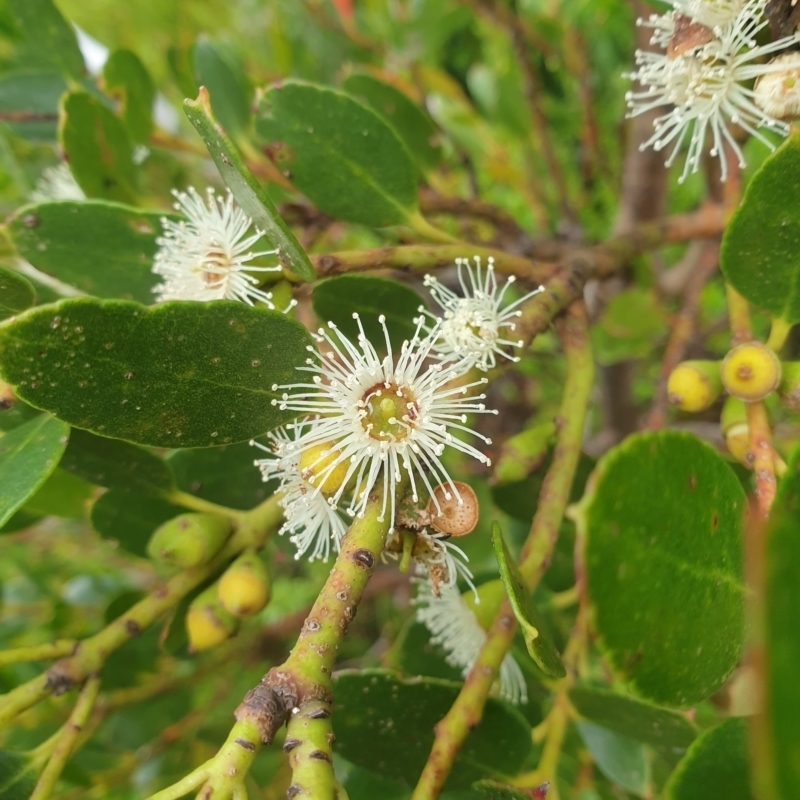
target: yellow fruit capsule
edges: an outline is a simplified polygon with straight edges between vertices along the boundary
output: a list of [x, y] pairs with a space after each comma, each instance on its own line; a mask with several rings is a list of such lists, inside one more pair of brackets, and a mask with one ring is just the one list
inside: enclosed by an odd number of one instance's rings
[[215, 647], [234, 635], [238, 629], [239, 621], [227, 611], [217, 597], [217, 587], [212, 585], [195, 598], [190, 605], [186, 615], [185, 622], [190, 652], [198, 652]]
[[683, 411], [696, 413], [710, 407], [716, 400], [722, 392], [719, 363], [712, 361], [693, 360], [682, 362], [669, 375], [667, 387], [669, 402]]
[[319, 485], [320, 490], [323, 494], [330, 495], [337, 491], [342, 485], [346, 477], [349, 460], [345, 460], [335, 465], [325, 477], [322, 483], [318, 484], [316, 480], [329, 467], [334, 463], [340, 454], [332, 443], [321, 443], [303, 451], [300, 460], [301, 475], [306, 481], [315, 486]]
[[476, 602], [474, 593], [470, 590], [461, 597], [476, 616], [481, 626], [485, 631], [489, 629], [506, 594], [505, 587], [501, 578], [481, 584], [477, 589], [480, 602]]
[[253, 551], [249, 551], [238, 558], [226, 571], [217, 584], [217, 597], [225, 608], [236, 617], [246, 617], [257, 613], [265, 607], [270, 599], [271, 591], [270, 579], [266, 567], [260, 557]]
[[791, 411], [795, 413], [800, 413], [800, 362], [784, 362], [782, 366], [782, 379], [779, 388], [779, 396], [782, 403]]
[[176, 569], [187, 569], [208, 563], [219, 551], [227, 539], [231, 530], [229, 521], [213, 514], [187, 513], [178, 516], [161, 525], [152, 535], [147, 548], [148, 555], [155, 560]]
[[750, 431], [747, 419], [747, 408], [744, 402], [734, 397], [727, 397], [723, 406], [720, 424], [729, 451], [736, 460], [748, 467], [752, 466], [752, 461], [748, 457], [750, 450]]
[[726, 356], [722, 363], [721, 374], [723, 385], [730, 395], [746, 402], [754, 402], [764, 398], [777, 388], [781, 380], [781, 364], [775, 353], [760, 342], [749, 342], [734, 347]]

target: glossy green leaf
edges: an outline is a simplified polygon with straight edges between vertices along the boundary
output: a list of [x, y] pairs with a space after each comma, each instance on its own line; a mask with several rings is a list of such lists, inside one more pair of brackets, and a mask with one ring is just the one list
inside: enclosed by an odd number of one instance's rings
[[430, 642], [431, 634], [426, 626], [411, 617], [396, 636], [391, 649], [383, 663], [388, 667], [409, 676], [425, 676], [455, 681], [462, 681], [462, 671], [458, 668], [447, 664], [444, 651], [440, 646]]
[[378, 227], [407, 223], [417, 212], [417, 171], [405, 146], [395, 131], [375, 112], [342, 92], [294, 80], [288, 80], [267, 90], [261, 98], [256, 124], [258, 134], [268, 147], [275, 162], [298, 188], [321, 210], [342, 220]]
[[695, 741], [664, 787], [663, 796], [666, 800], [710, 800], [715, 797], [727, 800], [756, 800], [749, 786], [749, 779], [746, 719], [741, 717], [730, 719], [706, 732]]
[[389, 122], [423, 170], [434, 169], [441, 159], [441, 151], [438, 145], [439, 132], [431, 117], [402, 91], [393, 85], [366, 73], [353, 73], [344, 80], [342, 87], [346, 92], [371, 108]]
[[36, 296], [34, 287], [23, 275], [0, 266], [0, 320], [5, 319], [18, 313], [35, 304]]
[[[433, 727], [446, 713], [458, 694], [462, 684], [430, 678], [405, 679], [384, 670], [342, 671], [335, 674], [336, 720], [336, 751], [353, 763], [392, 779], [402, 780], [413, 787], [425, 763], [433, 743]], [[518, 710], [491, 697], [486, 705], [481, 723], [470, 733], [460, 751], [446, 786], [450, 788], [465, 788], [480, 778], [517, 773], [531, 749], [530, 727]]]
[[73, 28], [64, 18], [52, 0], [6, 0], [6, 6], [10, 13], [17, 32], [14, 57], [16, 63], [27, 68], [40, 69], [51, 69], [76, 79], [81, 78], [85, 71], [84, 61]]
[[719, 688], [739, 660], [742, 651], [744, 592], [741, 571], [741, 522], [745, 495], [733, 471], [711, 447], [690, 434], [673, 431], [634, 435], [601, 459], [576, 517], [584, 542], [584, 559], [587, 595], [593, 606], [593, 623], [611, 666], [643, 696], [665, 705], [686, 706], [706, 698]]
[[27, 511], [24, 507], [14, 513], [0, 529], [0, 534], [13, 533], [30, 527], [42, 519], [42, 515]]
[[103, 494], [91, 507], [90, 520], [93, 528], [104, 538], [118, 542], [120, 547], [132, 554], [141, 557], [147, 557], [146, 546], [154, 530], [162, 524], [186, 510], [181, 507], [170, 503], [157, 495], [141, 492], [134, 492], [112, 489]]
[[62, 101], [62, 113], [59, 125], [59, 139], [70, 168], [77, 182], [89, 198], [101, 198], [127, 203], [135, 202], [136, 196], [137, 171], [133, 159], [133, 143], [122, 121], [95, 97], [87, 92], [75, 91], [66, 95]]
[[280, 394], [270, 387], [296, 380], [295, 368], [305, 362], [311, 338], [301, 324], [278, 312], [254, 308], [230, 300], [211, 303], [175, 302], [147, 308], [131, 302], [74, 299], [30, 310], [0, 326], [0, 373], [24, 400], [53, 413], [73, 425], [103, 435], [159, 447], [203, 447], [252, 439], [292, 417], [270, 402]]
[[192, 49], [193, 72], [198, 85], [204, 86], [208, 92], [214, 116], [231, 136], [236, 139], [248, 128], [250, 120], [250, 91], [245, 74], [234, 53], [224, 46], [211, 42], [206, 36], [200, 36]]
[[56, 467], [67, 443], [70, 430], [66, 424], [46, 414], [42, 414], [0, 437], [0, 527], [36, 492]]
[[256, 458], [267, 455], [247, 442], [220, 447], [180, 450], [171, 455], [167, 462], [175, 476], [175, 480], [179, 489], [220, 505], [241, 510], [249, 510], [262, 502], [276, 490], [275, 482], [264, 483], [260, 470], [253, 463]]
[[236, 146], [213, 116], [207, 92], [202, 88], [196, 101], [185, 100], [184, 105], [185, 113], [202, 138], [224, 181], [245, 213], [252, 219], [256, 227], [264, 232], [266, 241], [279, 250], [278, 256], [282, 264], [303, 280], [312, 281], [317, 276], [306, 254], [289, 228], [283, 220], [266, 192], [246, 166]]
[[647, 793], [648, 777], [648, 769], [644, 745], [600, 726], [587, 722], [577, 722], [577, 727], [586, 746], [599, 770], [610, 780], [626, 790], [643, 797]]
[[35, 494], [26, 501], [25, 510], [36, 515], [78, 519], [85, 517], [89, 499], [96, 490], [94, 486], [75, 475], [58, 467], [48, 478]]
[[384, 334], [378, 320], [379, 316], [384, 315], [393, 348], [398, 349], [404, 340], [412, 338], [416, 329], [414, 322], [423, 299], [415, 291], [399, 282], [371, 276], [355, 275], [342, 275], [322, 282], [315, 286], [312, 301], [315, 312], [322, 322], [333, 321], [345, 335], [353, 341], [357, 341], [359, 329], [352, 315], [359, 313], [367, 339], [380, 348], [384, 340]]
[[789, 323], [800, 323], [800, 211], [796, 202], [796, 188], [800, 179], [800, 134], [795, 133], [767, 159], [749, 182], [740, 206], [729, 223], [724, 234], [720, 255], [720, 266], [728, 282], [752, 304]]
[[28, 800], [33, 792], [37, 781], [37, 773], [28, 754], [2, 749], [0, 753], [0, 800]]
[[697, 736], [697, 730], [684, 716], [673, 711], [655, 706], [632, 697], [626, 696], [607, 690], [577, 687], [570, 690], [569, 697], [571, 703], [582, 718], [634, 740], [648, 744], [656, 748], [671, 761], [682, 755]]
[[790, 462], [789, 468], [779, 487], [777, 498], [772, 510], [766, 546], [765, 615], [766, 672], [765, 685], [767, 726], [769, 730], [772, 780], [782, 800], [800, 796], [800, 688], [798, 681], [798, 666], [800, 659], [800, 542], [798, 538], [798, 521], [800, 517], [800, 449], [796, 449]]
[[547, 676], [554, 678], [564, 677], [566, 672], [558, 652], [553, 644], [544, 633], [544, 628], [540, 615], [511, 555], [503, 539], [499, 524], [495, 521], [492, 526], [492, 541], [501, 577], [514, 613], [524, 637], [528, 652], [531, 657]]
[[409, 789], [401, 783], [389, 779], [372, 771], [360, 768], [337, 757], [335, 766], [337, 777], [344, 773], [343, 778], [340, 778], [342, 786], [347, 793], [348, 800], [398, 800], [408, 800], [410, 793]]
[[126, 205], [100, 200], [78, 201], [56, 201], [21, 207], [11, 218], [7, 230], [21, 256], [39, 270], [90, 295], [103, 298], [131, 299], [146, 304], [153, 303], [153, 288], [160, 280], [151, 270], [157, 247], [156, 239], [162, 232], [162, 212], [138, 210]]
[[60, 73], [49, 71], [20, 71], [7, 73], [0, 78], [0, 111], [17, 119], [5, 123], [14, 134], [34, 142], [51, 142], [56, 139], [59, 114], [59, 100], [67, 88], [64, 78]]
[[126, 491], [146, 491], [152, 493], [168, 493], [174, 486], [174, 479], [169, 464], [149, 450], [124, 441], [97, 436], [87, 431], [75, 428], [71, 433], [69, 442], [60, 463], [60, 467], [95, 485]]
[[130, 50], [118, 49], [111, 53], [103, 67], [103, 81], [106, 92], [120, 103], [121, 116], [133, 140], [141, 144], [146, 144], [153, 129], [152, 109], [156, 96], [156, 88], [149, 74], [137, 55]]

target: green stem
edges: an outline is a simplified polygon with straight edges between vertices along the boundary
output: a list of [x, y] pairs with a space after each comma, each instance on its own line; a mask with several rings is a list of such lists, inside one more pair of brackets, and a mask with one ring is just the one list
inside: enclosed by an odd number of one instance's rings
[[247, 514], [252, 512], [245, 512], [219, 505], [178, 489], [173, 489], [166, 498], [171, 502], [193, 511], [218, 515], [238, 521], [246, 518]]
[[333, 737], [330, 720], [331, 712], [330, 703], [320, 700], [311, 700], [301, 704], [289, 720], [284, 748], [289, 754], [289, 763], [292, 770], [292, 783], [288, 791], [287, 796], [307, 797], [316, 800], [332, 800], [336, 797], [338, 785], [332, 767], [332, 747]]
[[74, 640], [58, 640], [48, 643], [0, 652], [0, 667], [5, 667], [13, 664], [44, 660], [52, 660], [69, 655], [75, 650], [78, 643]]
[[782, 348], [793, 326], [781, 318], [772, 318], [770, 334], [766, 345], [775, 352], [778, 353]]
[[447, 244], [460, 244], [467, 249], [470, 245], [465, 243], [436, 227], [426, 220], [419, 211], [418, 211], [409, 216], [407, 223], [412, 229], [421, 236], [432, 241]]
[[[534, 590], [550, 561], [580, 455], [584, 421], [594, 377], [594, 370], [588, 334], [586, 312], [581, 302], [570, 307], [569, 315], [557, 321], [557, 331], [566, 357], [567, 376], [557, 422], [557, 436], [553, 459], [542, 486], [537, 511], [521, 555], [520, 569], [530, 591]], [[447, 714], [436, 726], [434, 745], [412, 796], [412, 800], [434, 800], [439, 794], [451, 770], [460, 748], [470, 731], [480, 722], [487, 697], [516, 631], [516, 622], [507, 599], [502, 604], [488, 632], [486, 641], [455, 702]]]

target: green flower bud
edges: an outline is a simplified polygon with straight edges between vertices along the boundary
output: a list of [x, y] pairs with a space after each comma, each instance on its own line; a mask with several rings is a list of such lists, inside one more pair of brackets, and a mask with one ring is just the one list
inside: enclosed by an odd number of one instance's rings
[[719, 363], [712, 361], [695, 360], [682, 362], [671, 373], [668, 379], [667, 389], [669, 402], [683, 411], [695, 413], [704, 410], [713, 404], [722, 392], [722, 384]]
[[747, 418], [747, 408], [744, 402], [734, 397], [727, 397], [724, 403], [720, 423], [727, 447], [732, 456], [745, 466], [751, 467], [753, 462], [747, 458], [750, 451], [750, 430]]
[[230, 534], [230, 521], [216, 515], [200, 513], [184, 513], [161, 525], [152, 535], [147, 548], [148, 555], [155, 560], [176, 569], [187, 569], [208, 563], [219, 551]]
[[215, 647], [234, 635], [238, 631], [239, 621], [222, 605], [217, 596], [217, 588], [215, 584], [205, 590], [192, 601], [187, 612], [185, 622], [190, 652], [198, 652]]
[[217, 596], [224, 607], [236, 617], [246, 617], [257, 613], [265, 607], [270, 599], [271, 591], [270, 577], [263, 561], [255, 551], [248, 551], [231, 564], [217, 584]]

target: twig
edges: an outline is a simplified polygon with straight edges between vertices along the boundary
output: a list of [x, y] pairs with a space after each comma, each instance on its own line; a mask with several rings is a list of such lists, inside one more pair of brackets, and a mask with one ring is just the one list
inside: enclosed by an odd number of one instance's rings
[[767, 517], [775, 497], [777, 486], [775, 474], [775, 464], [776, 454], [772, 445], [772, 430], [764, 401], [747, 404], [747, 416], [750, 435], [748, 461], [751, 455], [756, 484], [755, 491], [758, 511], [763, 517]]
[[53, 642], [4, 651], [0, 651], [0, 668], [14, 664], [45, 660], [54, 660], [72, 654], [77, 646], [77, 642], [73, 640], [58, 640]]
[[59, 117], [57, 113], [43, 112], [28, 110], [6, 110], [0, 112], [0, 122], [20, 123], [35, 122], [57, 122]]
[[[579, 458], [583, 428], [594, 372], [589, 342], [585, 308], [582, 303], [575, 303], [565, 317], [558, 321], [557, 329], [567, 361], [567, 378], [557, 420], [558, 431], [552, 464], [545, 478], [540, 494], [538, 508], [521, 555], [520, 571], [532, 592], [549, 565]], [[480, 722], [486, 699], [515, 633], [516, 623], [507, 600], [501, 606], [487, 635], [486, 642], [469, 673], [455, 702], [444, 718], [437, 724], [434, 744], [411, 800], [432, 800], [437, 797], [449, 774], [461, 745], [472, 728]]]
[[481, 219], [489, 222], [500, 231], [520, 239], [527, 236], [525, 232], [511, 215], [504, 210], [490, 203], [480, 200], [441, 196], [431, 190], [423, 189], [420, 193], [420, 209], [427, 214], [446, 214], [458, 217], [467, 217]]

